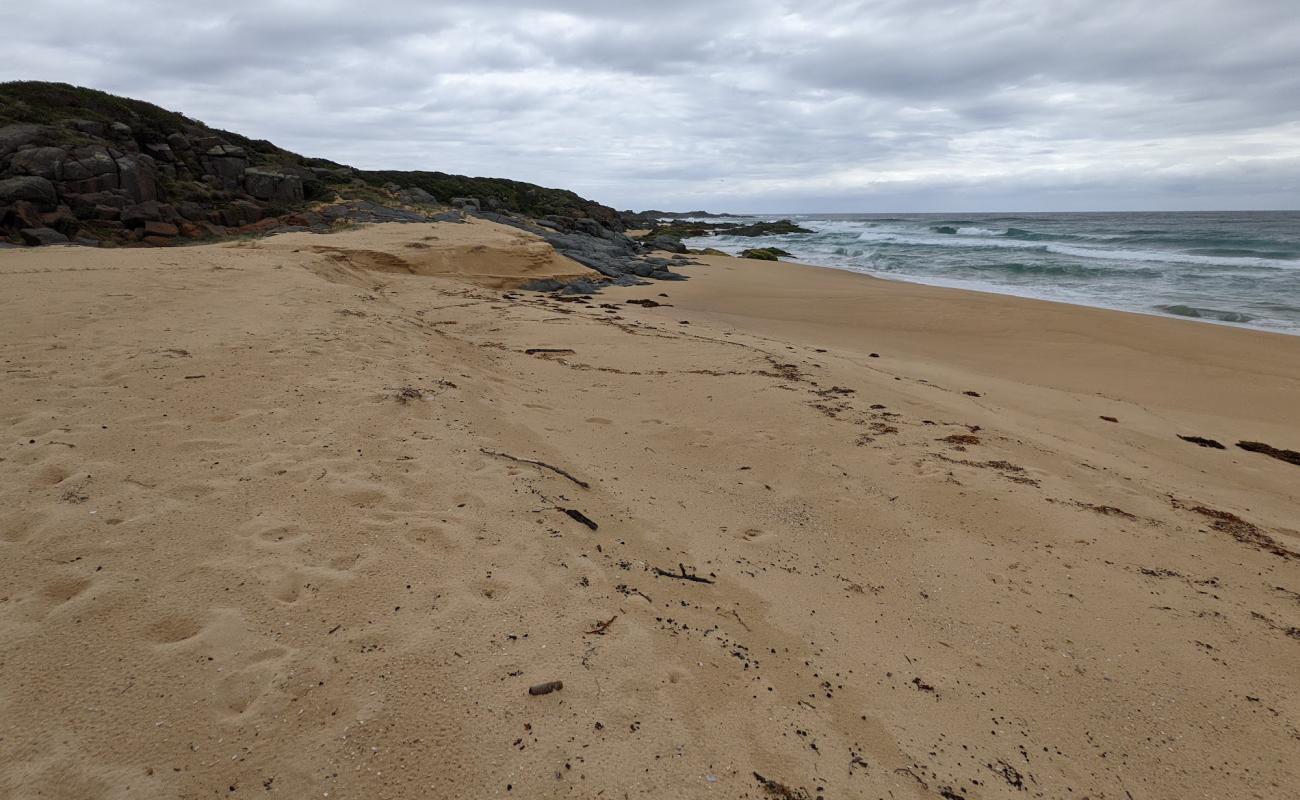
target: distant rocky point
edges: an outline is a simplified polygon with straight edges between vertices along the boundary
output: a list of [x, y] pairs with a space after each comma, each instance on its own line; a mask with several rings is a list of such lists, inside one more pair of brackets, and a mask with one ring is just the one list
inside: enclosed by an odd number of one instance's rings
[[759, 222], [748, 224], [700, 221], [696, 218], [684, 221], [679, 220], [665, 224], [658, 221], [639, 237], [640, 241], [656, 248], [682, 253], [689, 252], [682, 240], [721, 234], [731, 236], [754, 237], [803, 233], [813, 233], [811, 229], [804, 228], [787, 219], [770, 222]]

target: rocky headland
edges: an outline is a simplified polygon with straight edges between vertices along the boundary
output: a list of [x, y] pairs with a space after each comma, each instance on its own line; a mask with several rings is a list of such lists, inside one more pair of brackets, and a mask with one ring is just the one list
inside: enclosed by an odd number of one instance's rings
[[[568, 191], [499, 178], [470, 177], [433, 171], [365, 171], [325, 159], [302, 156], [265, 141], [218, 129], [149, 103], [64, 84], [37, 82], [0, 83], [0, 247], [72, 244], [95, 247], [165, 246], [295, 231], [328, 232], [363, 223], [452, 221], [475, 215], [538, 234], [561, 253], [599, 273], [604, 280], [559, 284], [552, 279], [530, 288], [591, 292], [603, 283], [634, 284], [645, 279], [673, 280], [685, 277], [676, 269], [691, 263], [681, 238], [716, 231], [753, 236], [802, 230], [788, 222], [754, 224], [682, 222], [663, 224], [663, 220], [719, 216], [704, 212], [621, 212]], [[644, 225], [654, 228], [650, 234], [633, 240], [624, 231]]]

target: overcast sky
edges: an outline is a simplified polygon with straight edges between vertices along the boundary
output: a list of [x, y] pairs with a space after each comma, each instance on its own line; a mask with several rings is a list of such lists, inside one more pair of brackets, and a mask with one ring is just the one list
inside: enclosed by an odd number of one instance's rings
[[432, 1], [356, 0], [41, 0], [8, 6], [0, 79], [60, 80], [145, 99], [223, 128], [364, 168], [426, 169], [514, 178], [564, 188], [619, 207], [739, 211], [916, 211], [1300, 208], [1300, 0], [876, 0], [868, 2], [698, 0], [530, 2], [523, 0]]

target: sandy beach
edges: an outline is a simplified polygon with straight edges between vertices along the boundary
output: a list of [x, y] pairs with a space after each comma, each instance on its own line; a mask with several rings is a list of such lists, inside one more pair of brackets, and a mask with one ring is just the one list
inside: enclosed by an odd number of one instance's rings
[[1237, 447], [1239, 440], [1300, 449], [1300, 337], [879, 280], [829, 269], [716, 257], [682, 270], [691, 280], [608, 290], [585, 301], [511, 290], [528, 279], [587, 273], [532, 234], [481, 222], [371, 226], [330, 235], [295, 234], [201, 246], [148, 249], [44, 248], [0, 251], [0, 762], [0, 798], [541, 798], [1275, 798], [1295, 793], [1300, 770], [1300, 465]]

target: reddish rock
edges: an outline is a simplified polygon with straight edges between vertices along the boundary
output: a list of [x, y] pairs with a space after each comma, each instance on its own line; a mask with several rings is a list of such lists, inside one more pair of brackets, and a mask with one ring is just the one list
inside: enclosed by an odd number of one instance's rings
[[173, 245], [172, 239], [167, 237], [145, 235], [141, 241], [145, 244], [157, 247]]
[[55, 211], [45, 213], [40, 216], [45, 227], [54, 228], [61, 231], [68, 231], [75, 230], [78, 224], [78, 220], [69, 207], [60, 205]]
[[281, 222], [278, 218], [270, 217], [251, 224], [240, 226], [237, 230], [238, 233], [243, 235], [254, 234], [261, 234], [281, 226]]
[[179, 226], [180, 235], [187, 238], [202, 238], [205, 234], [202, 228], [195, 224], [187, 222], [181, 222]]
[[[43, 215], [38, 204], [26, 201], [19, 201], [13, 204], [10, 213], [14, 222], [18, 223], [17, 227], [34, 228], [44, 227]], [[7, 217], [10, 215], [2, 215]]]
[[171, 223], [156, 221], [146, 221], [144, 225], [144, 233], [146, 237], [173, 237], [178, 236], [180, 232], [177, 226]]

